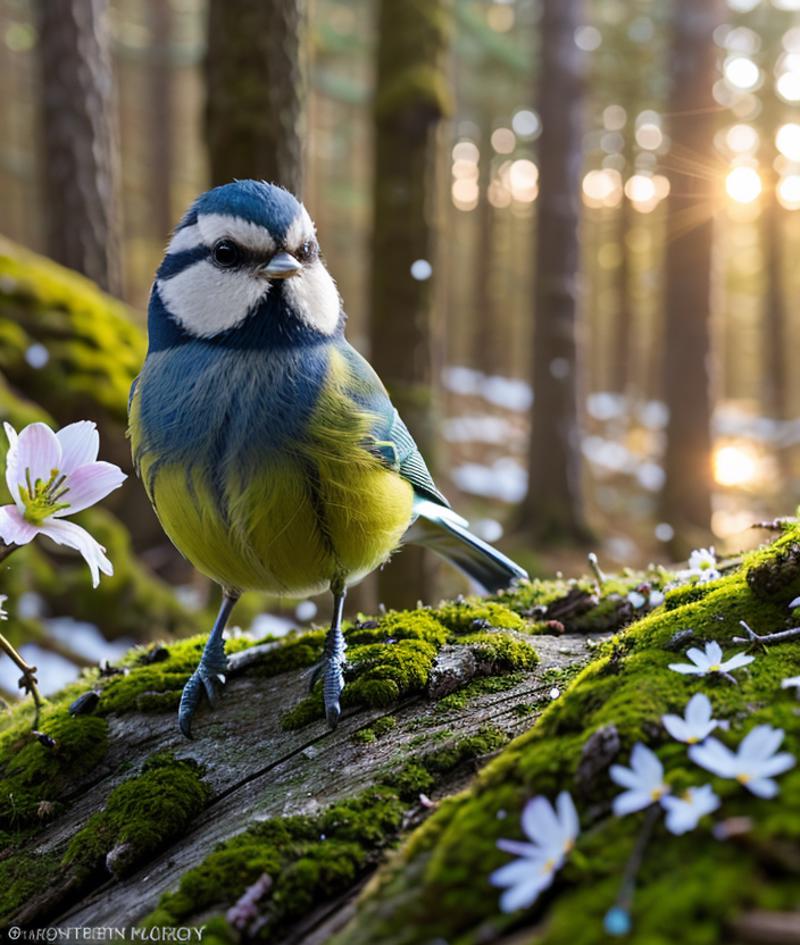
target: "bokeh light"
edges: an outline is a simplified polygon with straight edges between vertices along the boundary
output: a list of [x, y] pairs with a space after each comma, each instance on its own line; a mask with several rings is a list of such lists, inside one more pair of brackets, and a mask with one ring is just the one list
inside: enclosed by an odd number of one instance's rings
[[795, 173], [784, 176], [777, 185], [777, 197], [780, 204], [787, 210], [796, 210], [800, 209], [800, 174]]
[[462, 140], [455, 144], [452, 150], [452, 158], [454, 162], [463, 161], [471, 162], [477, 164], [480, 154], [479, 150], [474, 142], [467, 140]]
[[757, 479], [759, 469], [758, 458], [754, 452], [745, 445], [724, 445], [715, 450], [713, 459], [714, 477], [720, 485], [730, 487], [747, 485]]
[[776, 134], [775, 141], [776, 146], [782, 155], [792, 161], [800, 161], [800, 124], [794, 123], [786, 123], [779, 128]]
[[740, 123], [730, 127], [725, 134], [725, 142], [728, 148], [735, 153], [740, 154], [752, 153], [757, 150], [759, 143], [759, 135], [757, 130], [752, 126], [744, 123]]
[[515, 113], [512, 119], [512, 129], [517, 136], [524, 138], [534, 138], [541, 132], [541, 123], [539, 117], [534, 111], [526, 109], [521, 109]]
[[724, 74], [726, 79], [734, 88], [745, 91], [753, 90], [758, 84], [760, 79], [760, 70], [754, 61], [744, 56], [734, 56], [726, 61], [724, 68]]
[[590, 170], [584, 177], [582, 187], [585, 204], [591, 208], [614, 207], [620, 202], [622, 195], [622, 180], [619, 171], [609, 168]]
[[785, 102], [796, 102], [800, 101], [800, 74], [793, 72], [785, 72], [779, 76], [776, 82], [776, 92]]
[[490, 139], [493, 149], [499, 154], [509, 154], [513, 152], [516, 146], [516, 137], [513, 131], [508, 128], [502, 127], [494, 130]]
[[531, 161], [527, 159], [520, 159], [513, 162], [510, 167], [508, 173], [509, 186], [513, 199], [523, 203], [532, 203], [538, 194], [538, 178], [539, 174], [537, 166]]
[[625, 126], [627, 119], [627, 114], [625, 109], [619, 105], [614, 104], [606, 107], [603, 112], [602, 117], [604, 127], [610, 131], [619, 131]]
[[658, 150], [661, 146], [663, 142], [663, 133], [658, 125], [648, 122], [638, 126], [635, 133], [636, 142], [642, 148], [646, 150]]
[[740, 166], [732, 169], [726, 177], [726, 191], [730, 198], [738, 203], [745, 204], [751, 203], [758, 198], [762, 190], [762, 182], [757, 170], [748, 166]]

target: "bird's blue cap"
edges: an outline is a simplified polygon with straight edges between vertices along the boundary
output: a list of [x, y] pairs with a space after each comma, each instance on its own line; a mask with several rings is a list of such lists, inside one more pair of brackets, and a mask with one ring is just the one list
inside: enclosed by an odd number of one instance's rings
[[216, 187], [202, 194], [194, 203], [181, 220], [177, 230], [195, 224], [200, 214], [224, 214], [241, 218], [267, 229], [277, 241], [282, 240], [291, 224], [300, 212], [300, 203], [291, 193], [280, 186], [263, 181], [249, 180], [239, 180]]

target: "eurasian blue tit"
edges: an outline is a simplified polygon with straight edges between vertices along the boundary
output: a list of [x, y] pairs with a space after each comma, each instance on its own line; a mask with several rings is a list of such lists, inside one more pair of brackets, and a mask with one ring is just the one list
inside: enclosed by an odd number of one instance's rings
[[179, 711], [180, 730], [190, 738], [192, 717], [204, 691], [213, 705], [226, 669], [223, 630], [239, 595], [251, 589], [294, 598], [331, 590], [335, 606], [320, 671], [327, 720], [332, 727], [339, 721], [345, 647], [341, 624], [346, 589], [381, 565], [405, 542], [422, 544], [445, 557], [491, 593], [526, 575], [522, 568], [469, 532], [435, 484], [414, 441], [370, 364], [344, 339], [345, 318], [337, 288], [320, 255], [314, 225], [303, 205], [284, 188], [248, 179], [218, 187], [200, 196], [178, 224], [156, 276], [148, 308], [149, 353], [129, 397], [129, 429], [135, 466], [166, 534], [185, 558], [222, 588], [223, 602], [198, 667], [184, 688]]

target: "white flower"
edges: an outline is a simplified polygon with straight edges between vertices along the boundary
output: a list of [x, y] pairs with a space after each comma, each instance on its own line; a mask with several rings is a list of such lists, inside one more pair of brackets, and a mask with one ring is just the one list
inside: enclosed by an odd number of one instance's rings
[[788, 609], [793, 609], [800, 606], [800, 597], [795, 597], [788, 605]]
[[501, 839], [497, 844], [500, 849], [517, 855], [518, 859], [511, 861], [493, 872], [489, 878], [493, 885], [506, 888], [500, 899], [500, 907], [505, 913], [530, 906], [542, 891], [552, 883], [555, 874], [562, 866], [566, 857], [572, 848], [579, 831], [578, 817], [570, 793], [563, 791], [557, 796], [556, 809], [545, 797], [536, 797], [528, 802], [522, 812], [522, 828], [531, 843]]
[[610, 767], [610, 777], [614, 782], [627, 790], [617, 796], [612, 803], [615, 816], [622, 816], [648, 807], [670, 792], [670, 788], [664, 781], [663, 767], [657, 756], [649, 749], [641, 743], [636, 743], [631, 753], [631, 768], [615, 764]]
[[44, 423], [32, 423], [18, 434], [7, 422], [4, 426], [10, 444], [6, 462], [6, 482], [14, 504], [0, 507], [0, 538], [7, 544], [24, 545], [41, 533], [56, 542], [77, 549], [89, 566], [94, 587], [99, 583], [99, 571], [111, 575], [114, 571], [103, 548], [86, 530], [75, 524], [64, 520], [64, 516], [86, 509], [120, 486], [126, 477], [118, 467], [106, 462], [98, 462], [99, 437], [94, 422], [80, 421], [65, 427], [56, 434]]
[[703, 548], [694, 550], [690, 555], [688, 562], [688, 568], [690, 576], [694, 576], [698, 578], [698, 583], [705, 583], [720, 577], [720, 573], [717, 569], [717, 564], [715, 552], [713, 547], [709, 548]]
[[712, 717], [712, 707], [708, 698], [702, 693], [696, 693], [689, 701], [686, 707], [684, 717], [668, 714], [662, 716], [662, 723], [669, 734], [675, 739], [684, 743], [693, 744], [703, 741], [720, 723]]
[[743, 652], [736, 654], [724, 662], [721, 648], [716, 641], [709, 641], [705, 647], [705, 652], [693, 647], [688, 650], [686, 655], [691, 660], [691, 664], [683, 663], [673, 663], [668, 665], [670, 669], [685, 674], [708, 675], [706, 674], [728, 672], [744, 666], [752, 662], [756, 658]]
[[8, 615], [4, 605], [8, 598], [8, 595], [0, 595], [0, 620], [8, 620]]
[[653, 590], [650, 594], [648, 603], [651, 609], [655, 608], [659, 606], [664, 602], [665, 596], [663, 592], [659, 590]]
[[748, 733], [734, 752], [715, 738], [710, 738], [701, 745], [694, 745], [689, 750], [690, 759], [703, 768], [723, 778], [736, 779], [752, 793], [762, 798], [773, 798], [778, 792], [778, 786], [772, 778], [790, 769], [795, 763], [795, 757], [787, 752], [775, 753], [784, 739], [784, 731], [767, 725], [759, 725]]
[[793, 677], [789, 677], [782, 680], [781, 685], [781, 689], [796, 688], [798, 691], [798, 695], [800, 695], [800, 676]]
[[640, 609], [645, 605], [646, 599], [643, 594], [635, 590], [628, 593], [627, 598], [628, 602], [632, 605], [634, 609]]
[[697, 788], [691, 786], [682, 797], [671, 795], [666, 796], [661, 799], [661, 804], [666, 812], [665, 824], [668, 830], [678, 836], [694, 829], [703, 816], [716, 810], [721, 804], [711, 785], [707, 784]]
[[549, 693], [549, 697], [551, 700], [555, 700], [559, 698], [561, 694], [560, 690], [556, 687], [553, 687]]

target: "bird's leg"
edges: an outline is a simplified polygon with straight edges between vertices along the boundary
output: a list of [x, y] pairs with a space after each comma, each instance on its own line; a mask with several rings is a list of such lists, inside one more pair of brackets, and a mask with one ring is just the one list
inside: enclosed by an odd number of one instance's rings
[[344, 686], [343, 671], [346, 645], [341, 626], [346, 589], [343, 579], [337, 578], [330, 584], [334, 599], [333, 614], [330, 627], [326, 639], [320, 671], [326, 720], [332, 730], [336, 727], [341, 713], [340, 696]]
[[184, 687], [181, 698], [178, 716], [180, 729], [187, 738], [191, 738], [191, 723], [204, 691], [211, 706], [216, 706], [218, 686], [224, 684], [227, 667], [227, 658], [225, 654], [223, 634], [227, 622], [240, 594], [230, 591], [225, 591], [219, 612], [205, 646], [198, 666]]

